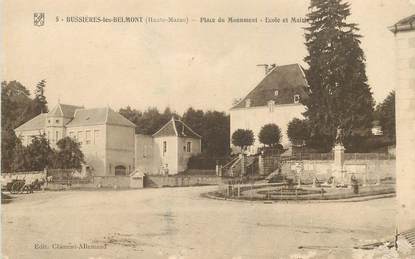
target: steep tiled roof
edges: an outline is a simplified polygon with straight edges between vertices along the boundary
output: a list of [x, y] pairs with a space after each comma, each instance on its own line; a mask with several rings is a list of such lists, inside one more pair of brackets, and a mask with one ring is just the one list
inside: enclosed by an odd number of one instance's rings
[[158, 131], [154, 134], [153, 133], [153, 137], [172, 136], [184, 137], [197, 138], [201, 138], [201, 136], [195, 132], [188, 126], [183, 122], [179, 120], [173, 118], [168, 122]]
[[135, 127], [136, 125], [118, 113], [109, 108], [93, 108], [91, 109], [84, 109], [76, 110], [73, 120], [66, 125], [68, 127], [82, 126], [95, 125], [105, 124], [125, 126], [131, 127]]
[[44, 129], [46, 122], [46, 118], [47, 114], [45, 113], [41, 114], [40, 114], [32, 119], [21, 125], [14, 130], [18, 131], [22, 131], [37, 130]]
[[83, 107], [71, 105], [63, 104], [58, 104], [48, 113], [48, 117], [60, 117], [71, 118], [73, 117], [76, 110], [79, 109], [83, 109]]
[[403, 19], [402, 19], [392, 26], [388, 28], [395, 33], [401, 31], [415, 30], [415, 14], [414, 14], [410, 16]]
[[[281, 104], [287, 104], [294, 103], [294, 95], [300, 95], [301, 100], [302, 99], [307, 97], [306, 88], [308, 85], [302, 68], [297, 64], [292, 64], [288, 65], [278, 66], [266, 75], [263, 79], [242, 101], [235, 105], [232, 109], [246, 107], [247, 100], [249, 99], [250, 103], [249, 107], [266, 106], [269, 101], [273, 100], [276, 105]], [[279, 93], [276, 95], [276, 90]]]

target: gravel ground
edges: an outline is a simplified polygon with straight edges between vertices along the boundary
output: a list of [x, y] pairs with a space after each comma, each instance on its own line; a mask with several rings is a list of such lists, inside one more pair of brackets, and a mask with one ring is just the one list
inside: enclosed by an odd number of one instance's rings
[[395, 229], [395, 199], [391, 198], [361, 202], [345, 203], [282, 203], [266, 204], [255, 202], [232, 202], [202, 198], [200, 194], [218, 189], [215, 187], [189, 187], [115, 191], [113, 190], [89, 191], [40, 192], [29, 195], [18, 195], [13, 202], [2, 205], [2, 248], [3, 258], [128, 258], [294, 258], [350, 258], [357, 254], [352, 247], [382, 240], [393, 236]]

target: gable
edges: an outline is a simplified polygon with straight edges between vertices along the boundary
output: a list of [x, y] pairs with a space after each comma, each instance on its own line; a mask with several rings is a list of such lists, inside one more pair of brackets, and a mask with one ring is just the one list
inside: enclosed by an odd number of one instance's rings
[[195, 132], [188, 126], [183, 122], [181, 120], [177, 120], [173, 118], [168, 122], [159, 130], [155, 133], [154, 132], [153, 137], [178, 136], [176, 137], [178, 137], [201, 138], [201, 136]]

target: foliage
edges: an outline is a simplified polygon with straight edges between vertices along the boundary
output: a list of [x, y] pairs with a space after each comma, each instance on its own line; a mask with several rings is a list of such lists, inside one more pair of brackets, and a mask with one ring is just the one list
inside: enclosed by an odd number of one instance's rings
[[240, 147], [242, 152], [246, 150], [246, 148], [254, 143], [254, 135], [252, 131], [248, 129], [237, 129], [232, 135], [232, 144], [235, 146]]
[[393, 139], [397, 138], [396, 137], [396, 133], [395, 102], [395, 91], [392, 91], [385, 99], [383, 102], [376, 107], [376, 113], [381, 127], [384, 134], [385, 135]]
[[142, 112], [133, 108], [132, 110], [130, 106], [125, 107], [127, 108], [120, 108], [119, 113], [128, 119], [136, 125], [136, 133], [150, 135], [154, 134], [156, 132], [173, 117], [178, 117], [177, 113], [173, 112], [167, 107], [162, 114], [160, 113], [157, 108], [153, 107], [148, 108], [146, 111]]
[[[230, 135], [229, 130], [230, 120], [229, 116], [222, 112], [214, 111], [209, 111], [205, 112], [201, 110], [196, 110], [190, 106], [185, 112], [182, 117], [182, 120], [193, 130], [197, 133], [202, 136], [202, 152], [212, 156], [226, 156], [229, 152]], [[119, 110], [122, 115], [137, 125], [136, 129], [136, 133], [151, 135], [158, 131], [158, 130], [174, 116], [176, 119], [181, 117], [175, 112], [173, 112], [167, 107], [164, 112], [160, 113], [157, 108], [149, 108], [143, 112], [139, 111], [128, 106]]]
[[35, 93], [35, 98], [33, 99], [33, 103], [32, 108], [33, 112], [37, 115], [43, 113], [47, 113], [48, 111], [47, 103], [46, 98], [44, 94], [45, 92], [46, 80], [42, 79], [36, 86]]
[[287, 129], [287, 133], [288, 137], [291, 142], [292, 143], [296, 145], [302, 145], [307, 142], [310, 138], [310, 126], [308, 120], [303, 120], [296, 118], [295, 118], [289, 122]]
[[54, 164], [54, 168], [65, 169], [70, 169], [74, 168], [77, 169], [81, 169], [84, 162], [84, 155], [80, 148], [80, 143], [76, 141], [69, 137], [61, 138], [57, 143], [58, 150], [56, 156], [56, 160]]
[[227, 156], [229, 152], [230, 134], [230, 120], [229, 115], [224, 114], [226, 113], [215, 111], [210, 111], [204, 112], [201, 110], [194, 110], [191, 106], [183, 115], [183, 121], [191, 128], [196, 132], [202, 136], [202, 152], [210, 156], [215, 157]]
[[15, 128], [35, 116], [35, 115], [31, 109], [32, 104], [32, 100], [30, 97], [30, 92], [20, 83], [16, 81], [12, 81], [8, 82], [4, 81], [1, 84], [1, 135], [2, 139], [1, 150], [1, 172], [11, 172], [15, 150], [18, 145], [18, 140], [14, 132]]
[[227, 159], [222, 156], [219, 157], [215, 156], [207, 155], [206, 153], [202, 153], [193, 156], [189, 158], [188, 165], [188, 169], [207, 169], [214, 170], [216, 167], [217, 163], [222, 164], [222, 165], [228, 161]]
[[31, 144], [26, 147], [22, 146], [20, 142], [18, 144], [14, 155], [13, 168], [16, 171], [40, 171], [44, 169], [52, 164], [51, 157], [53, 156], [54, 150], [50, 147], [48, 142], [44, 135], [38, 136], [33, 136]]
[[279, 127], [275, 124], [271, 123], [272, 124], [267, 124], [262, 127], [259, 133], [259, 141], [263, 144], [268, 146], [273, 147], [280, 143], [281, 135], [281, 131]]
[[311, 129], [311, 137], [309, 144], [325, 152], [329, 151], [334, 144], [337, 128], [341, 128], [344, 136], [344, 144], [346, 149], [353, 148], [356, 140], [370, 135], [374, 102], [370, 88], [367, 82], [364, 54], [360, 46], [360, 40], [361, 36], [357, 34], [358, 30], [357, 24], [345, 22], [350, 13], [350, 7], [348, 3], [344, 3], [340, 0], [312, 0], [308, 17], [310, 25], [306, 30], [305, 38], [308, 55], [304, 60], [309, 66], [306, 75], [309, 85], [309, 98], [303, 101], [308, 108], [304, 115], [310, 121]]

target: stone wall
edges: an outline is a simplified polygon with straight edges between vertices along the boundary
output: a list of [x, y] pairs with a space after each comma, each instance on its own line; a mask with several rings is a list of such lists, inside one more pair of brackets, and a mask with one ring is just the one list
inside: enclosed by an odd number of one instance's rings
[[186, 186], [209, 185], [217, 185], [222, 183], [222, 178], [217, 176], [208, 176], [204, 175], [196, 176], [197, 175], [189, 176], [182, 176], [180, 175], [172, 176], [152, 175], [148, 175], [144, 177], [144, 187], [181, 187]]
[[[358, 180], [363, 181], [373, 182], [384, 179], [396, 179], [396, 161], [391, 159], [392, 160], [346, 160], [343, 167], [347, 175], [354, 175]], [[307, 183], [312, 182], [314, 175], [320, 181], [326, 181], [329, 177], [333, 176], [334, 170], [334, 160], [304, 160], [300, 161], [296, 160], [291, 161], [287, 161], [282, 164], [282, 173], [286, 175], [289, 178], [295, 178], [296, 172], [298, 166], [302, 167], [301, 180], [302, 182]]]

